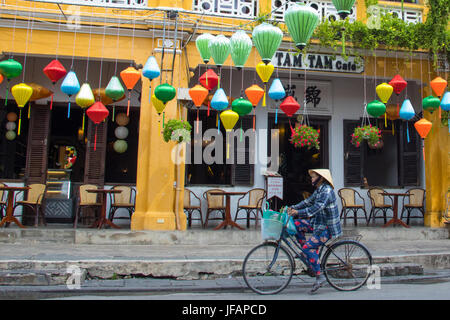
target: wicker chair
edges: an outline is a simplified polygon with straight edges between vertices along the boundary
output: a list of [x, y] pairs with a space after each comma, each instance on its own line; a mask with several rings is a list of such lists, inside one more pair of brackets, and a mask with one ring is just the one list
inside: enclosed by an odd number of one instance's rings
[[[393, 201], [391, 197], [389, 196], [385, 196], [381, 195], [386, 191], [384, 189], [378, 188], [370, 188], [367, 193], [371, 201], [371, 205], [372, 207], [369, 215], [368, 224], [372, 218], [375, 223], [375, 219], [380, 217], [376, 217], [376, 213], [380, 211], [383, 213], [384, 222], [386, 225], [387, 221], [387, 211], [390, 210], [393, 212]], [[390, 198], [391, 204], [387, 204], [385, 201], [385, 197], [386, 197]]]
[[446, 194], [446, 205], [445, 210], [443, 214], [443, 217], [445, 221], [444, 223], [448, 225], [450, 224], [450, 189]]
[[[111, 189], [117, 190], [121, 190], [123, 192], [119, 193], [110, 194], [110, 201], [109, 220], [113, 221], [115, 212], [120, 209], [125, 209], [128, 211], [130, 221], [135, 209], [135, 205], [133, 201], [135, 198], [135, 193], [136, 193], [135, 189], [129, 186], [115, 186]], [[115, 219], [127, 219], [129, 218], [123, 217], [119, 217]]]
[[78, 201], [74, 222], [74, 227], [76, 230], [78, 221], [82, 209], [87, 208], [99, 209], [101, 208], [101, 204], [97, 199], [97, 194], [95, 193], [90, 193], [85, 190], [94, 189], [98, 189], [98, 186], [89, 184], [84, 184], [79, 187], [78, 197]]
[[[238, 220], [247, 219], [247, 228], [251, 227], [250, 226], [250, 220], [255, 220], [255, 228], [257, 228], [259, 216], [259, 212], [261, 211], [261, 207], [264, 199], [266, 195], [265, 189], [256, 188], [249, 191], [245, 195], [238, 199], [236, 212], [235, 216], [234, 221]], [[246, 217], [242, 218], [239, 218], [238, 215], [241, 210], [244, 210], [246, 213]], [[243, 205], [240, 204], [240, 201], [246, 197], [248, 198], [247, 204]], [[250, 217], [250, 214], [253, 214], [253, 217]]]
[[38, 219], [40, 213], [42, 220], [43, 224], [46, 225], [44, 212], [42, 204], [45, 196], [46, 190], [46, 184], [31, 184], [27, 186], [31, 189], [26, 191], [26, 199], [17, 202], [17, 197], [24, 191], [18, 192], [15, 197], [15, 204], [13, 210], [13, 215], [16, 208], [20, 206], [28, 208], [32, 210], [35, 220], [34, 226], [38, 226]]
[[[5, 192], [2, 190], [0, 190], [0, 220], [3, 219], [4, 216], [3, 213], [6, 209], [7, 204], [4, 200], [3, 202], [4, 194]], [[0, 183], [0, 186], [3, 187], [7, 187], [7, 185], [3, 183]]]
[[[201, 207], [201, 200], [195, 193], [190, 190], [185, 188], [184, 193], [184, 212], [186, 213], [188, 222], [188, 227], [191, 227], [192, 223], [192, 220], [200, 220], [202, 228], [204, 227], [203, 223]], [[194, 212], [198, 212], [199, 214], [199, 218], [193, 218], [192, 216]], [[192, 197], [193, 197], [198, 201], [198, 205], [192, 203]]]
[[[357, 226], [357, 222], [358, 218], [364, 218], [362, 217], [358, 217], [357, 213], [361, 209], [364, 213], [364, 217], [367, 224], [369, 223], [367, 215], [365, 208], [365, 202], [364, 198], [360, 195], [358, 191], [350, 188], [343, 188], [338, 191], [338, 194], [341, 200], [342, 206], [341, 215], [340, 213], [340, 218], [344, 220], [344, 225], [346, 225], [347, 213], [348, 215], [349, 211], [353, 212], [354, 225]], [[362, 200], [363, 204], [357, 204], [356, 195]]]
[[[207, 212], [204, 227], [206, 228], [209, 220], [220, 220], [225, 220], [226, 209], [225, 202], [225, 196], [221, 195], [211, 195], [210, 192], [212, 192], [217, 191], [222, 192], [225, 190], [217, 189], [211, 189], [203, 193], [203, 198], [208, 201], [207, 202]], [[209, 217], [211, 212], [214, 212], [212, 211], [217, 211], [221, 213], [222, 217], [211, 218], [211, 219]]]
[[[410, 189], [405, 193], [410, 195], [408, 196], [403, 197], [403, 207], [400, 219], [404, 219], [403, 218], [404, 211], [407, 211], [407, 224], [409, 225], [410, 218], [424, 218], [425, 212], [424, 204], [425, 202], [425, 190], [421, 188], [412, 188], [414, 189]], [[410, 217], [411, 213], [415, 209], [421, 212], [422, 216], [416, 216]], [[409, 203], [405, 203], [405, 198], [409, 198]]]

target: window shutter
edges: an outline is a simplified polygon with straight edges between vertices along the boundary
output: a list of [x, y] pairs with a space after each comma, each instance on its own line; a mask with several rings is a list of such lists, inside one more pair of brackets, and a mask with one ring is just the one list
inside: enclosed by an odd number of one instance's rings
[[[237, 147], [237, 142], [236, 144], [237, 137], [234, 144], [234, 163], [232, 166], [232, 185], [253, 185], [254, 181], [254, 164], [250, 164], [250, 159], [255, 159], [254, 153], [255, 147], [254, 145], [250, 145], [248, 137], [246, 140], [245, 146], [246, 147], [242, 149]], [[253, 121], [252, 116], [245, 116], [240, 118], [236, 125], [237, 130], [240, 130], [240, 124], [242, 118], [242, 129], [244, 132], [248, 129], [253, 128]], [[237, 158], [245, 156], [245, 164], [237, 164]]]
[[356, 127], [360, 125], [361, 122], [358, 120], [344, 120], [344, 173], [344, 182], [345, 186], [362, 186], [362, 159], [361, 152], [360, 148], [356, 148], [351, 142], [351, 135]]
[[[47, 170], [48, 144], [48, 139], [50, 119], [50, 111], [48, 106], [43, 106], [32, 103], [30, 113], [30, 118], [28, 136], [26, 170], [26, 184], [39, 183], [46, 183]], [[26, 112], [22, 112], [24, 117], [26, 116]]]
[[[399, 186], [418, 186], [420, 181], [419, 177], [420, 175], [420, 142], [421, 144], [420, 138], [412, 123], [413, 122], [402, 122], [400, 126], [400, 137], [399, 146], [400, 150], [399, 163]], [[410, 141], [408, 144], [407, 135], [407, 127], [408, 125]]]
[[106, 154], [107, 122], [109, 118], [97, 125], [97, 135], [96, 150], [94, 150], [95, 138], [95, 129], [96, 125], [90, 120], [86, 117], [88, 123], [86, 153], [85, 163], [84, 184], [95, 184], [100, 186], [104, 186], [105, 158]]

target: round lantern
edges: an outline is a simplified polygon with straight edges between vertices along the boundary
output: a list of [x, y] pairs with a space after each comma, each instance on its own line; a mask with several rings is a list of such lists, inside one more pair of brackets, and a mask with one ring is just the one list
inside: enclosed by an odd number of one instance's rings
[[252, 111], [252, 103], [248, 100], [241, 97], [237, 99], [235, 99], [232, 103], [232, 110], [236, 112], [240, 116], [244, 116], [248, 114]]
[[205, 64], [209, 64], [208, 63], [210, 59], [211, 55], [209, 47], [209, 44], [212, 39], [214, 39], [214, 36], [208, 33], [204, 33], [196, 38], [196, 46], [201, 56], [201, 57]]
[[126, 139], [129, 133], [129, 130], [124, 126], [120, 126], [116, 128], [114, 132], [116, 137], [116, 138], [121, 139]]
[[332, 0], [332, 2], [338, 13], [341, 19], [344, 20], [351, 12], [353, 6], [355, 2], [355, 0]]
[[425, 97], [422, 102], [423, 109], [428, 111], [431, 113], [432, 113], [437, 109], [439, 108], [441, 102], [440, 102], [439, 98], [435, 97], [430, 95], [430, 96]]
[[16, 138], [16, 134], [15, 132], [10, 130], [11, 131], [7, 131], [5, 135], [6, 139], [10, 141], [14, 140]]
[[276, 51], [279, 47], [281, 43], [283, 37], [283, 33], [280, 28], [274, 26], [265, 22], [255, 27], [252, 33], [252, 39], [255, 46], [260, 55], [263, 62], [267, 64], [271, 61]]
[[[233, 129], [239, 118], [239, 114], [234, 111], [230, 110], [225, 110], [227, 111], [223, 111], [220, 115], [220, 118], [228, 136], [228, 135]], [[229, 157], [229, 140], [227, 136], [227, 160]]]
[[96, 150], [97, 132], [97, 130], [98, 124], [105, 120], [109, 114], [109, 112], [107, 108], [99, 101], [96, 101], [86, 112], [87, 116], [95, 123], [95, 134], [94, 151]]
[[160, 69], [154, 56], [150, 56], [147, 60], [147, 61], [143, 68], [142, 73], [144, 77], [148, 78], [150, 82], [149, 89], [149, 100], [151, 103], [151, 94], [152, 96], [151, 89], [151, 81], [156, 78], [160, 76]]
[[445, 94], [444, 94], [440, 104], [441, 109], [445, 111], [450, 111], [450, 92], [445, 92]]
[[6, 124], [6, 128], [8, 131], [15, 130], [17, 125], [16, 124], [15, 122], [7, 122]]
[[17, 114], [13, 112], [9, 112], [6, 117], [8, 121], [13, 122], [15, 122], [18, 118]]
[[376, 92], [378, 96], [383, 103], [387, 103], [393, 92], [393, 87], [390, 85], [386, 83], [382, 83], [376, 87]]
[[[275, 78], [277, 79], [274, 79], [270, 88], [268, 94], [270, 98], [276, 101], [283, 99], [286, 95], [285, 89], [284, 88], [279, 78]], [[276, 124], [277, 124], [278, 114], [278, 106], [276, 106], [275, 123]]]
[[367, 106], [367, 113], [372, 116], [376, 118], [384, 114], [386, 110], [386, 106], [381, 102], [377, 100], [375, 100], [373, 101], [368, 103]]
[[262, 62], [256, 66], [256, 70], [257, 72], [264, 84], [264, 93], [262, 107], [266, 106], [266, 86], [274, 70], [274, 66], [270, 63], [266, 64]]
[[215, 66], [216, 64], [219, 68], [223, 65], [230, 54], [231, 52], [231, 43], [229, 39], [224, 36], [225, 35], [220, 34], [215, 37], [209, 41], [209, 45], [208, 45], [211, 55], [214, 60]]
[[24, 83], [20, 83], [20, 84], [15, 85], [11, 88], [11, 92], [15, 99], [20, 111], [19, 118], [18, 131], [18, 135], [20, 135], [21, 130], [21, 115], [22, 109], [29, 100], [33, 92], [33, 88]]
[[68, 105], [68, 119], [70, 116], [70, 109], [71, 105], [70, 98], [72, 95], [77, 94], [80, 90], [80, 85], [77, 77], [74, 71], [70, 71], [66, 76], [63, 81], [61, 85], [61, 91], [66, 94], [67, 94], [69, 98]]
[[67, 72], [63, 65], [56, 59], [50, 62], [43, 70], [44, 74], [48, 77], [53, 84], [54, 84], [59, 80], [65, 76], [66, 76]]
[[294, 41], [297, 48], [301, 50], [305, 47], [319, 22], [319, 16], [316, 10], [308, 6], [294, 3], [287, 9], [284, 15], [284, 19], [286, 24], [288, 28], [289, 33]]
[[433, 91], [438, 97], [442, 97], [443, 94], [447, 85], [447, 81], [440, 77], [437, 77], [431, 81], [430, 84], [431, 87]]
[[9, 90], [9, 81], [13, 78], [17, 77], [18, 76], [22, 73], [23, 68], [21, 64], [15, 60], [13, 59], [6, 59], [8, 60], [1, 61], [0, 64], [0, 74], [7, 78], [8, 84], [7, 84], [5, 101], [5, 105], [7, 105], [8, 94]]
[[119, 113], [119, 115], [118, 113], [115, 120], [116, 122], [119, 126], [126, 126], [129, 122], [130, 120], [128, 116], [124, 113]]
[[231, 57], [234, 64], [237, 68], [239, 70], [244, 66], [248, 58], [252, 48], [252, 41], [245, 31], [240, 30], [233, 34], [230, 40], [231, 48]]
[[141, 73], [133, 67], [131, 66], [126, 69], [120, 72], [120, 75], [128, 91], [128, 98], [127, 115], [129, 115], [131, 96], [131, 92], [136, 84], [140, 79], [141, 75]]
[[113, 149], [118, 153], [123, 153], [127, 151], [128, 145], [126, 141], [124, 140], [116, 140], [113, 145]]
[[176, 94], [176, 89], [172, 86], [166, 83], [157, 86], [154, 91], [154, 95], [165, 104], [169, 101], [175, 98]]
[[195, 86], [189, 90], [189, 94], [194, 104], [197, 108], [197, 121], [196, 130], [198, 134], [199, 124], [199, 109], [202, 105], [205, 99], [208, 95], [209, 93], [207, 89], [200, 85]]

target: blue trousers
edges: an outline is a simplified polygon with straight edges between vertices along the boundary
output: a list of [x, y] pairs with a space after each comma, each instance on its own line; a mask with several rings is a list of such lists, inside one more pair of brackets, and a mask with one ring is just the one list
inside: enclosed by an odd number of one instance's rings
[[[322, 245], [331, 238], [330, 234], [328, 229], [318, 233], [314, 231], [311, 225], [308, 220], [304, 219], [298, 219], [294, 221], [297, 231], [296, 237], [301, 246], [304, 251], [303, 255], [306, 260], [316, 275], [319, 275], [320, 273], [319, 250]], [[312, 233], [312, 235], [308, 241], [306, 242], [305, 233]]]

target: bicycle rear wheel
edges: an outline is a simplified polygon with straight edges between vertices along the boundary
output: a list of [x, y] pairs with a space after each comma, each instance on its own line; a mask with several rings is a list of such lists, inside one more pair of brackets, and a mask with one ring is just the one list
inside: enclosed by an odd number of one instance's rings
[[326, 252], [321, 263], [322, 269], [327, 280], [331, 286], [340, 291], [353, 291], [358, 289], [365, 284], [371, 272], [372, 260], [372, 256], [366, 247], [358, 242], [351, 240], [342, 240], [332, 245]]
[[243, 276], [244, 280], [250, 289], [259, 294], [275, 294], [280, 292], [288, 285], [292, 278], [295, 264], [291, 255], [284, 247], [279, 246], [275, 243], [271, 242], [267, 242], [252, 249], [245, 258], [243, 264]]

